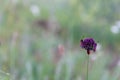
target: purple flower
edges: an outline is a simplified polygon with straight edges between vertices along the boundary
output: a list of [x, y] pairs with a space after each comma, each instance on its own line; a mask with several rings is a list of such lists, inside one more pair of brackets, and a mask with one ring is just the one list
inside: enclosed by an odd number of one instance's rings
[[97, 45], [97, 44], [94, 40], [93, 38], [85, 38], [83, 41], [83, 38], [80, 42], [80, 46], [86, 50], [87, 50], [87, 53], [89, 56], [90, 52], [90, 51], [94, 51], [95, 53]]

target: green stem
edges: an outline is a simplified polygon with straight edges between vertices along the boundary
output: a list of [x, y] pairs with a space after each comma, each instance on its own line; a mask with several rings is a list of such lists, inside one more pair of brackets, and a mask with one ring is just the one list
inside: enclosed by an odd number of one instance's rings
[[87, 79], [85, 80], [88, 80], [89, 76], [89, 56], [88, 54], [87, 66]]

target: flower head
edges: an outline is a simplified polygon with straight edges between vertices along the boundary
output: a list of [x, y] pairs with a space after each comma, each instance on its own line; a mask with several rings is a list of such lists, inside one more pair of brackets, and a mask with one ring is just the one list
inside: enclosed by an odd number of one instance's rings
[[80, 42], [80, 46], [86, 50], [87, 50], [87, 54], [89, 55], [91, 50], [95, 52], [96, 50], [97, 44], [94, 40], [93, 38], [85, 38], [83, 41], [83, 38]]

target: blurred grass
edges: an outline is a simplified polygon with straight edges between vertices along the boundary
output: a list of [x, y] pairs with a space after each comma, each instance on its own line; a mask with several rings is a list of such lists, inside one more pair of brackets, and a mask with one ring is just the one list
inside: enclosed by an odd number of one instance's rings
[[[85, 80], [86, 74], [86, 67], [87, 55], [85, 51], [79, 48], [79, 43], [80, 39], [87, 37], [91, 37], [95, 38], [95, 40], [101, 44], [102, 48], [91, 55], [90, 61], [89, 80], [120, 80], [120, 72], [119, 74], [120, 67], [119, 63], [120, 57], [120, 53], [119, 55], [120, 49], [120, 39], [119, 34], [113, 34], [110, 29], [116, 22], [120, 20], [120, 14], [119, 16], [120, 11], [119, 7], [120, 1], [118, 0], [74, 0], [30, 0], [22, 1], [24, 0], [2, 0], [0, 3], [0, 40], [1, 44], [0, 49], [0, 70], [3, 72], [0, 72], [0, 80]], [[32, 10], [34, 4], [34, 9], [38, 8], [40, 12], [34, 14]], [[63, 53], [60, 46], [60, 45], [64, 48]], [[41, 24], [42, 21], [42, 26]]]

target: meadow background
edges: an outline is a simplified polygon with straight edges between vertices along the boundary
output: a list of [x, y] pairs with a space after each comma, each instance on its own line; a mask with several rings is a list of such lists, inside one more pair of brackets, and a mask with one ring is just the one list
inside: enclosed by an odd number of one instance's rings
[[79, 43], [80, 45], [80, 40], [85, 38], [90, 37], [94, 38], [98, 45], [95, 53], [91, 53], [90, 57], [89, 74], [89, 80], [120, 80], [120, 0], [0, 0], [0, 80], [86, 80], [87, 56], [86, 51], [80, 48]]

